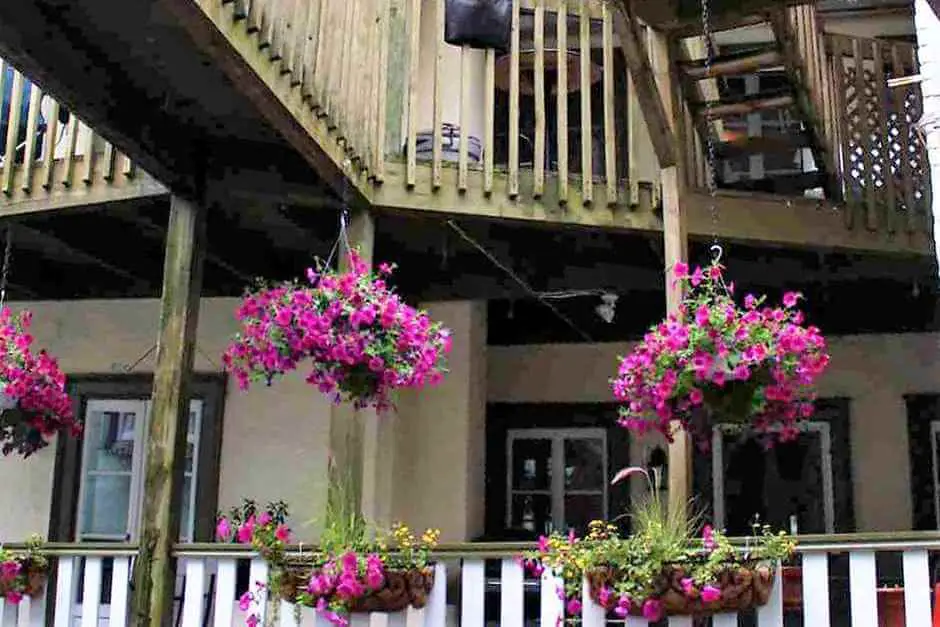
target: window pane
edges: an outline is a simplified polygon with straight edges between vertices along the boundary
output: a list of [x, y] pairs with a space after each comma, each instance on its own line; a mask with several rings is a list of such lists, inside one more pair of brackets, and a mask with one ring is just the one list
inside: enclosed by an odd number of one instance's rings
[[512, 513], [509, 528], [516, 529], [523, 529], [537, 533], [545, 533], [551, 530], [551, 497], [547, 495], [513, 495], [512, 502]]
[[86, 419], [85, 440], [86, 470], [91, 471], [117, 471], [130, 472], [132, 468], [137, 413], [132, 411], [89, 411]]
[[602, 439], [569, 439], [564, 442], [565, 458], [565, 488], [571, 490], [601, 490], [606, 482], [605, 473], [603, 465], [604, 457], [604, 443]]
[[552, 444], [551, 440], [543, 439], [517, 439], [512, 441], [512, 485], [514, 489], [535, 490], [546, 490], [551, 488], [551, 466]]
[[604, 519], [603, 498], [599, 493], [598, 495], [567, 495], [565, 498], [565, 521], [567, 528], [573, 528], [580, 534], [586, 534], [588, 525], [591, 521]]
[[192, 500], [192, 477], [187, 475], [183, 481], [181, 514], [180, 523], [180, 536], [182, 541], [192, 541], [193, 537], [193, 521], [191, 508]]
[[131, 475], [85, 475], [84, 502], [82, 506], [82, 524], [81, 535], [124, 537], [128, 529], [128, 518], [131, 490]]

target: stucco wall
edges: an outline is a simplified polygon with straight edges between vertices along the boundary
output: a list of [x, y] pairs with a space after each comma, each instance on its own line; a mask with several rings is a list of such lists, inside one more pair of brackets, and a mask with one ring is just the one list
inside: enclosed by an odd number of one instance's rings
[[[438, 389], [401, 394], [398, 413], [385, 426], [376, 445], [385, 453], [378, 471], [376, 491], [388, 500], [379, 510], [407, 520], [414, 526], [439, 525], [450, 540], [471, 538], [482, 531], [485, 402], [609, 402], [608, 380], [614, 370], [617, 355], [629, 350], [627, 344], [486, 347], [486, 311], [482, 303], [446, 303], [429, 305], [433, 315], [453, 328], [455, 340], [449, 375]], [[897, 530], [909, 528], [911, 515], [906, 417], [902, 396], [906, 393], [940, 391], [940, 337], [928, 335], [836, 337], [832, 342], [833, 365], [822, 383], [821, 395], [851, 397], [851, 434], [856, 522], [860, 530]], [[292, 505], [295, 526], [302, 540], [314, 539], [316, 529], [303, 523], [316, 517], [324, 492], [330, 406], [322, 397], [308, 389], [298, 374], [272, 387], [243, 392], [230, 384], [226, 400], [219, 503], [226, 507], [246, 495], [263, 501], [282, 497]], [[157, 305], [155, 300], [32, 303], [36, 341], [57, 355], [68, 373], [118, 373], [152, 347], [156, 335]], [[0, 539], [19, 539], [35, 531], [46, 532], [51, 495], [54, 451], [47, 448], [28, 461], [0, 458]], [[196, 360], [198, 370], [217, 371], [219, 356], [234, 329], [234, 299], [207, 299], [202, 303]], [[643, 443], [635, 443], [634, 459], [644, 459]], [[152, 358], [142, 362], [136, 370], [144, 373], [152, 368]]]
[[[926, 334], [874, 335], [831, 339], [832, 366], [821, 383], [821, 396], [851, 398], [851, 438], [856, 525], [860, 531], [884, 531], [909, 529], [911, 522], [910, 474], [905, 408], [902, 396], [907, 393], [940, 391], [940, 337]], [[630, 350], [628, 344], [598, 344], [513, 347], [489, 347], [488, 352], [488, 394], [490, 402], [594, 402], [611, 400], [608, 381], [615, 369], [616, 357]]]

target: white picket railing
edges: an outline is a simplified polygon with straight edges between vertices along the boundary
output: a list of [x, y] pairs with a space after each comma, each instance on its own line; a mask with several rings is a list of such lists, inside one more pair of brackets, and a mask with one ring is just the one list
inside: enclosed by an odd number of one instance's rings
[[[541, 581], [527, 580], [521, 565], [513, 557], [501, 557], [498, 577], [487, 575], [485, 558], [493, 557], [492, 553], [448, 556], [436, 564], [435, 583], [427, 607], [391, 615], [377, 613], [353, 618], [352, 627], [483, 627], [492, 623], [501, 627], [556, 626], [559, 617], [564, 616], [564, 606], [557, 593], [557, 582], [550, 572], [543, 573]], [[831, 620], [829, 555], [849, 554], [849, 602], [852, 627], [878, 627], [876, 551], [901, 553], [907, 627], [925, 627], [931, 624], [931, 585], [928, 560], [930, 550], [940, 550], [940, 539], [927, 543], [894, 542], [813, 544], [801, 546], [803, 579], [803, 626], [834, 627], [843, 621]], [[17, 605], [0, 603], [0, 627], [123, 627], [129, 624], [129, 599], [133, 550], [117, 550], [97, 554], [75, 550], [74, 554], [58, 552], [55, 582], [45, 599], [28, 599]], [[200, 549], [180, 551], [173, 621], [177, 627], [233, 627], [245, 625], [246, 615], [239, 607], [238, 560], [250, 560], [248, 582], [266, 581], [268, 572], [266, 562], [248, 553]], [[248, 611], [261, 613], [265, 624], [281, 627], [328, 627], [310, 608], [299, 608], [282, 601], [276, 609], [262, 599]], [[782, 578], [777, 576], [769, 603], [756, 611], [756, 627], [784, 627]], [[591, 599], [584, 588], [582, 618], [584, 627], [600, 627], [613, 623], [634, 627], [648, 627], [648, 621], [637, 617], [613, 622]], [[739, 624], [736, 613], [713, 616], [712, 627], [734, 627]], [[459, 570], [459, 592], [449, 600], [447, 583], [449, 567]], [[692, 621], [687, 617], [670, 617], [668, 627], [691, 627]]]

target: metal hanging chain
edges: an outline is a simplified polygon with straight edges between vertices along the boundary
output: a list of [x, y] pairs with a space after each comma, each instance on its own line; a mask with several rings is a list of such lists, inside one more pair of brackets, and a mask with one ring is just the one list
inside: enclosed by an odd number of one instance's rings
[[[705, 99], [705, 113], [706, 127], [705, 138], [707, 154], [707, 162], [706, 183], [710, 198], [709, 203], [709, 208], [712, 230], [712, 243], [710, 249], [715, 263], [720, 263], [723, 251], [718, 239], [718, 231], [717, 189], [716, 178], [717, 160], [715, 143], [712, 131], [711, 109], [712, 103], [710, 98]], [[711, 16], [709, 0], [701, 0], [702, 20], [702, 35], [705, 47], [705, 77], [711, 78], [714, 56], [714, 45], [711, 27]]]
[[12, 226], [8, 225], [6, 229], [5, 244], [2, 266], [0, 270], [0, 310], [5, 306], [6, 294], [8, 286], [8, 278], [12, 257]]

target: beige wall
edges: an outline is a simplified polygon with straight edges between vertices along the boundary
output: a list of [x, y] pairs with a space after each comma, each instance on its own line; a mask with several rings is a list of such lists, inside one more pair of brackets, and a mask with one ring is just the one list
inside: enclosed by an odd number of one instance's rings
[[[609, 402], [608, 381], [628, 344], [487, 347], [485, 304], [461, 302], [429, 305], [432, 315], [452, 328], [455, 340], [449, 373], [439, 388], [401, 394], [397, 413], [380, 426], [375, 444], [378, 449], [375, 491], [383, 517], [403, 518], [415, 527], [438, 525], [450, 541], [471, 538], [483, 531], [485, 402]], [[897, 530], [909, 528], [911, 515], [905, 410], [902, 397], [905, 393], [940, 391], [940, 338], [928, 334], [836, 338], [832, 342], [833, 365], [822, 383], [822, 395], [851, 397], [851, 438], [857, 525], [862, 530]], [[231, 384], [226, 397], [219, 504], [234, 505], [243, 495], [262, 500], [284, 498], [291, 504], [295, 526], [302, 540], [314, 539], [315, 527], [302, 525], [316, 517], [324, 492], [330, 405], [297, 376], [244, 393]], [[57, 355], [68, 373], [114, 373], [135, 361], [152, 346], [156, 334], [157, 306], [155, 300], [32, 303], [36, 341]], [[12, 539], [47, 530], [55, 451], [48, 448], [29, 460], [0, 458], [0, 538]], [[206, 299], [201, 308], [196, 360], [199, 371], [217, 371], [218, 358], [234, 329], [234, 299]], [[634, 443], [633, 459], [644, 459], [643, 443]], [[152, 360], [146, 360], [136, 369], [144, 373], [152, 368]]]
[[[845, 396], [851, 399], [851, 435], [856, 523], [859, 530], [882, 531], [909, 529], [911, 524], [910, 477], [905, 407], [902, 396], [907, 393], [940, 391], [940, 336], [925, 334], [877, 335], [835, 338], [831, 341], [832, 365], [821, 384], [821, 397]], [[607, 381], [615, 371], [618, 356], [630, 350], [628, 344], [598, 344], [513, 347], [489, 347], [488, 352], [488, 397], [491, 402], [597, 402], [612, 400]]]

